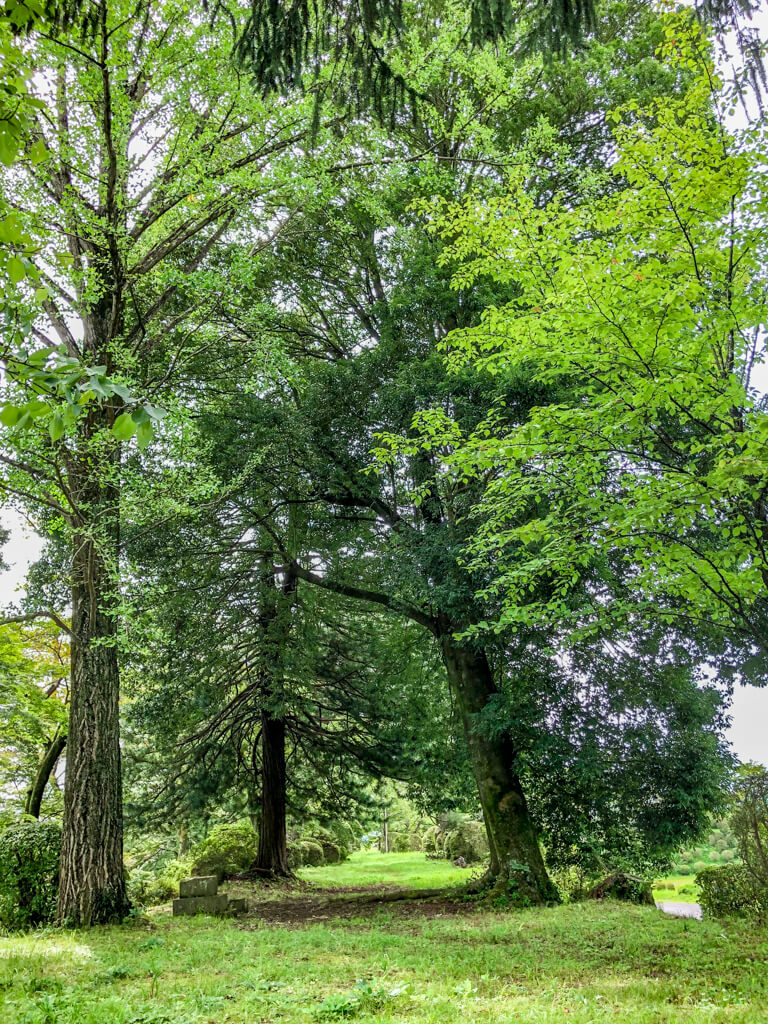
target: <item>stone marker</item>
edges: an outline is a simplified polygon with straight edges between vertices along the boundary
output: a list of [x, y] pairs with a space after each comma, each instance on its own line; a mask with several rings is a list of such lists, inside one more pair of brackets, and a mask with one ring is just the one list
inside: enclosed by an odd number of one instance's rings
[[226, 912], [228, 907], [228, 898], [226, 894], [181, 898], [173, 900], [173, 916], [188, 915], [193, 915], [199, 912], [210, 914], [222, 914]]
[[193, 915], [199, 912], [217, 915], [234, 915], [247, 912], [248, 904], [246, 898], [231, 898], [224, 894], [217, 894], [218, 882], [216, 876], [200, 876], [180, 881], [179, 885], [180, 897], [173, 900], [173, 916]]
[[217, 875], [199, 876], [180, 881], [179, 886], [179, 894], [180, 898], [185, 898], [209, 896], [216, 896], [218, 889]]

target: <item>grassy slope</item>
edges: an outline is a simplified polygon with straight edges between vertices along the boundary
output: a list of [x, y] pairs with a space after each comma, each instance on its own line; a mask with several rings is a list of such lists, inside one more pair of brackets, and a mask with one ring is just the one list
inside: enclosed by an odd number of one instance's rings
[[465, 917], [422, 918], [381, 911], [371, 919], [331, 919], [301, 927], [267, 926], [257, 920], [173, 919], [165, 910], [153, 915], [153, 924], [0, 938], [0, 1021], [7, 1024], [299, 1024], [335, 1019], [416, 1024], [565, 1024], [764, 1024], [768, 1019], [768, 933], [745, 924], [676, 920], [651, 909], [608, 905], [573, 905], [553, 909], [512, 912], [481, 911]]

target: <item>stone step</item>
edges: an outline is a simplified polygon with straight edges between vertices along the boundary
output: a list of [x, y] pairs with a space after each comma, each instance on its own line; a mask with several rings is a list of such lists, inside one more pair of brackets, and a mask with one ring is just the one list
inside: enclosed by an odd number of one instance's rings
[[209, 914], [218, 915], [226, 913], [228, 904], [228, 897], [224, 894], [205, 896], [180, 898], [173, 901], [173, 916], [193, 915], [199, 912]]

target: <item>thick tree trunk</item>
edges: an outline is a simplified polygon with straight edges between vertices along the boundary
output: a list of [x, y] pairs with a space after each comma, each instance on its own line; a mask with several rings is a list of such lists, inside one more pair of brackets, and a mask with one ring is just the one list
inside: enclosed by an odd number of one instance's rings
[[261, 749], [262, 771], [261, 806], [258, 851], [252, 870], [257, 873], [285, 877], [292, 875], [288, 862], [286, 824], [286, 791], [285, 722], [280, 718], [273, 717], [268, 710], [263, 710], [261, 718]]
[[[70, 709], [58, 915], [58, 922], [84, 926], [123, 919], [129, 908], [124, 881], [121, 770], [119, 735], [119, 684], [116, 601], [119, 536], [119, 492], [116, 480], [116, 458], [101, 461], [93, 456], [70, 468], [70, 486], [83, 517], [74, 532], [73, 563]], [[88, 440], [100, 443], [95, 427], [109, 428], [109, 421], [88, 426]], [[84, 446], [89, 456], [94, 448]]]
[[485, 652], [453, 640], [451, 628], [447, 623], [440, 636], [441, 649], [451, 688], [459, 709], [483, 811], [490, 850], [490, 878], [495, 890], [517, 896], [526, 902], [539, 903], [557, 899], [557, 893], [548, 876], [541, 852], [536, 828], [529, 812], [520, 780], [515, 771], [515, 753], [511, 739], [507, 734], [488, 736], [478, 722], [478, 717], [498, 692]]
[[66, 733], [55, 737], [49, 744], [44, 754], [32, 785], [28, 791], [25, 806], [25, 813], [39, 819], [41, 805], [45, 790], [49, 779], [67, 743]]

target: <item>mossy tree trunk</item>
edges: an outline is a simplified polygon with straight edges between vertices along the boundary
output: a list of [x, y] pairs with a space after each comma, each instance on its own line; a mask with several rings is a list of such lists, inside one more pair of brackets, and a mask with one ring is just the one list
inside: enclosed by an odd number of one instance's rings
[[439, 632], [441, 651], [451, 689], [459, 710], [484, 817], [490, 850], [489, 882], [497, 892], [512, 895], [533, 904], [557, 900], [557, 892], [548, 875], [541, 851], [536, 826], [530, 814], [522, 786], [515, 769], [516, 756], [512, 740], [506, 732], [490, 735], [482, 727], [478, 719], [498, 692], [486, 654], [483, 650], [455, 640], [449, 623], [442, 621]]

